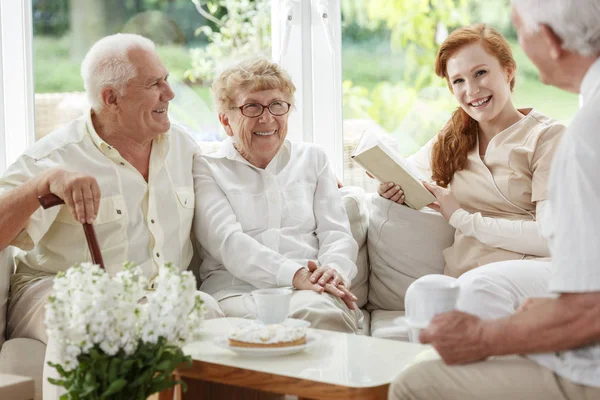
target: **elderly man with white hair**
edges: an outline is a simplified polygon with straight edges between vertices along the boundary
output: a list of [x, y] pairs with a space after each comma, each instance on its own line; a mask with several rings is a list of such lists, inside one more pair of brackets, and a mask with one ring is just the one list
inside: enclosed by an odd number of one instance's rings
[[[555, 298], [530, 298], [515, 313], [500, 319], [483, 320], [476, 316], [458, 311], [438, 315], [420, 335], [421, 342], [432, 344], [443, 360], [435, 359], [415, 364], [404, 371], [390, 387], [390, 399], [600, 399], [600, 245], [600, 214], [597, 210], [600, 196], [600, 2], [587, 0], [513, 0], [512, 19], [524, 51], [538, 68], [543, 82], [581, 95], [582, 106], [574, 118], [557, 151], [551, 173], [549, 194], [550, 218], [544, 222], [548, 229], [552, 259], [552, 271], [547, 290]], [[526, 355], [495, 358], [484, 361], [491, 356]]]
[[[168, 72], [156, 52], [153, 41], [138, 35], [118, 34], [100, 39], [89, 51], [82, 64], [81, 73], [92, 109], [82, 117], [43, 138], [28, 149], [0, 178], [0, 250], [11, 244], [20, 249], [16, 257], [17, 270], [12, 278], [8, 314], [8, 337], [25, 337], [47, 342], [44, 320], [44, 306], [56, 273], [80, 262], [91, 261], [81, 223], [93, 221], [107, 272], [115, 275], [127, 260], [138, 264], [149, 278], [155, 277], [159, 265], [170, 261], [183, 269], [187, 268], [194, 253], [190, 237], [195, 204], [192, 170], [193, 159], [200, 154], [198, 146], [183, 130], [171, 124], [168, 115], [169, 102], [175, 96], [168, 82]], [[37, 197], [53, 193], [65, 201], [65, 206], [42, 210]], [[216, 301], [202, 292], [208, 318], [223, 316]], [[52, 351], [49, 344], [46, 356]]]

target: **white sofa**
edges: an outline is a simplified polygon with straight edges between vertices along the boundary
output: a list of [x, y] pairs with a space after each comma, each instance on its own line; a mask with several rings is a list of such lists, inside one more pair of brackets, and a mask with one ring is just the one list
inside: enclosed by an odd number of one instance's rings
[[[42, 342], [33, 339], [21, 338], [6, 340], [6, 315], [7, 311], [10, 277], [14, 270], [14, 264], [12, 256], [13, 249], [10, 247], [0, 252], [0, 374], [17, 375], [33, 378], [35, 387], [35, 399], [41, 399], [43, 366], [46, 346]], [[13, 388], [7, 386], [3, 387], [0, 383], [0, 399], [13, 399]]]
[[355, 187], [343, 187], [341, 191], [345, 207], [349, 217], [353, 236], [359, 245], [359, 253], [357, 261], [358, 273], [352, 283], [352, 290], [358, 297], [357, 303], [361, 308], [365, 317], [361, 333], [376, 337], [400, 340], [408, 340], [407, 335], [396, 330], [393, 320], [404, 315], [404, 295], [409, 285], [422, 275], [443, 273], [445, 263], [443, 257], [442, 250], [452, 245], [455, 230], [444, 219], [439, 213], [425, 209], [417, 212], [405, 206], [394, 203], [375, 194], [366, 194], [362, 189]]
[[[341, 191], [351, 225], [352, 233], [359, 246], [358, 273], [352, 283], [352, 289], [365, 316], [360, 333], [377, 337], [407, 341], [406, 335], [394, 329], [393, 319], [404, 314], [404, 294], [407, 288], [415, 279], [426, 274], [443, 273], [444, 264], [442, 250], [452, 244], [454, 230], [439, 214], [432, 211], [415, 211], [382, 198], [375, 194], [366, 194], [362, 189], [355, 187], [344, 187]], [[36, 340], [19, 338], [5, 341], [6, 315], [10, 276], [14, 269], [10, 248], [0, 252], [0, 373], [25, 376], [34, 378], [37, 399], [41, 399], [42, 373], [46, 345]]]

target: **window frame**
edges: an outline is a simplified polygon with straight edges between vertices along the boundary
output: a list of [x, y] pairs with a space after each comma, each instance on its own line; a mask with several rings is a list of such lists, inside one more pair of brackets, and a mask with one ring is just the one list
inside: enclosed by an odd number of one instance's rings
[[33, 79], [32, 24], [32, 5], [31, 0], [0, 0], [0, 97], [0, 161], [0, 173], [4, 172], [8, 165], [12, 164], [35, 140], [35, 125], [34, 103], [35, 91]]
[[[290, 74], [297, 88], [295, 112], [291, 113], [288, 124], [288, 138], [293, 141], [301, 141], [320, 145], [325, 151], [336, 175], [343, 180], [344, 166], [343, 132], [342, 125], [342, 80], [341, 57], [341, 8], [339, 0], [272, 0], [272, 55], [274, 60], [279, 62]], [[280, 56], [282, 42], [285, 35], [286, 23], [291, 13], [291, 28], [288, 45], [284, 55]], [[324, 14], [333, 34], [328, 37], [323, 19]]]

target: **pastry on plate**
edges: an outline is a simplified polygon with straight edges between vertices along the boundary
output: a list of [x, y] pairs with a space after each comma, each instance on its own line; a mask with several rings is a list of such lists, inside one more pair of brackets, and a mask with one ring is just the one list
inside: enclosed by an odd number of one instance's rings
[[281, 324], [261, 325], [263, 324], [251, 323], [235, 329], [229, 336], [228, 340], [230, 346], [238, 347], [261, 348], [291, 347], [306, 344], [306, 328], [286, 326]]

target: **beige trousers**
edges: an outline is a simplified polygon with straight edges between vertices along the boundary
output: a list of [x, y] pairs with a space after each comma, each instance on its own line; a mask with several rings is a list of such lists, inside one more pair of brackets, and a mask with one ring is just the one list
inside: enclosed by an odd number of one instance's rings
[[[290, 302], [290, 310], [289, 317], [309, 321], [311, 324], [311, 328], [329, 330], [350, 333], [356, 333], [358, 329], [359, 318], [363, 315], [359, 310], [350, 310], [341, 299], [326, 293], [320, 294], [310, 290], [295, 290], [292, 294]], [[255, 319], [255, 312], [252, 308], [252, 303], [243, 299], [241, 295], [220, 300], [219, 304], [226, 316], [242, 318]]]
[[583, 400], [600, 399], [600, 387], [595, 388], [576, 384], [555, 374], [550, 370], [528, 359], [516, 356], [494, 358], [484, 362], [460, 366], [448, 366], [440, 359], [428, 360], [414, 364], [402, 372], [390, 385], [389, 400], [434, 400], [438, 399], [457, 400], [481, 399], [490, 400], [514, 400], [518, 399], [535, 400]]
[[[46, 300], [52, 289], [53, 275], [34, 282], [28, 287], [23, 292], [19, 297], [10, 301], [8, 309], [7, 338], [29, 338], [38, 340], [47, 345], [43, 376], [43, 400], [58, 399], [64, 392], [63, 388], [52, 385], [48, 381], [48, 377], [59, 378], [55, 369], [48, 366], [48, 361], [54, 361], [58, 359], [57, 349], [52, 340], [48, 340], [44, 322]], [[217, 301], [211, 296], [203, 292], [199, 292], [206, 308], [205, 319], [225, 317]]]

